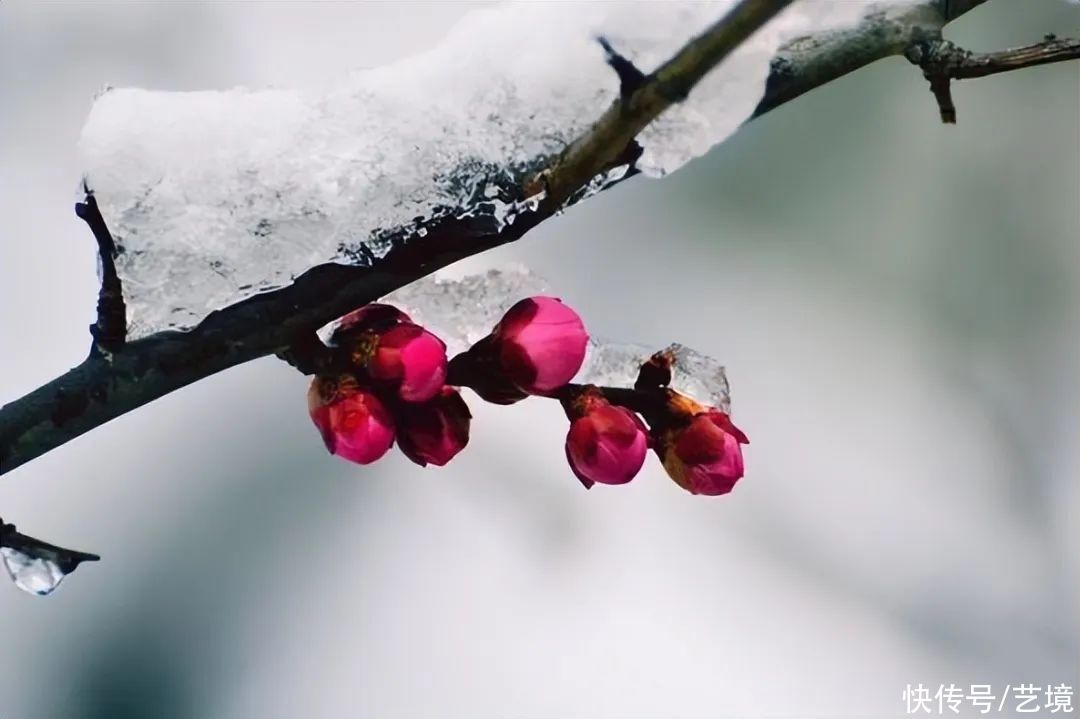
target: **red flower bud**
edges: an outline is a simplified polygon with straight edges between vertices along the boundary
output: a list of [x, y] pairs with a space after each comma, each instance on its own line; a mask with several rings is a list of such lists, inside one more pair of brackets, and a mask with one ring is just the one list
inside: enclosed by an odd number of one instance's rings
[[572, 404], [572, 413], [581, 413], [571, 423], [567, 436], [565, 448], [568, 461], [574, 473], [587, 489], [597, 482], [608, 484], [624, 484], [633, 479], [642, 467], [649, 443], [646, 428], [636, 414], [624, 407], [612, 405], [599, 394], [587, 394]]
[[397, 395], [405, 402], [423, 402], [431, 399], [439, 393], [446, 379], [447, 367], [446, 346], [438, 337], [416, 324], [402, 323], [374, 336], [371, 345], [365, 346], [361, 341], [361, 349], [353, 355], [365, 367], [373, 379], [397, 384]]
[[443, 466], [461, 451], [468, 443], [471, 414], [464, 400], [456, 389], [446, 386], [435, 398], [423, 403], [402, 405], [398, 414], [398, 444], [403, 453], [412, 461], [422, 466], [429, 464]]
[[380, 458], [388, 451], [394, 440], [394, 425], [390, 414], [376, 396], [361, 388], [353, 377], [344, 375], [340, 377], [317, 377], [312, 381], [308, 394], [309, 413], [327, 448], [331, 453], [358, 464], [368, 464]]
[[690, 417], [688, 423], [664, 430], [660, 435], [657, 451], [669, 476], [679, 485], [693, 494], [720, 495], [730, 492], [736, 483], [743, 475], [743, 459], [740, 445], [750, 443], [745, 434], [733, 424], [727, 414], [714, 408], [705, 408]]
[[556, 298], [539, 296], [521, 300], [510, 308], [493, 330], [492, 337], [498, 348], [501, 368], [511, 382], [523, 391], [532, 394], [549, 392], [568, 383], [579, 370], [584, 360], [588, 335], [578, 314]]

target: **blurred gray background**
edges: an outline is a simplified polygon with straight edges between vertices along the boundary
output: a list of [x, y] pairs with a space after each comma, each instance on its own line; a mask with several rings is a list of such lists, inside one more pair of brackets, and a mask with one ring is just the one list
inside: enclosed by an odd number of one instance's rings
[[[662, 346], [677, 339], [727, 362], [736, 422], [748, 432], [747, 477], [727, 498], [691, 497], [669, 481], [653, 458], [632, 485], [584, 492], [563, 463], [564, 417], [539, 400], [508, 408], [474, 405], [471, 447], [445, 470], [421, 470], [397, 454], [366, 469], [327, 456], [305, 412], [306, 379], [275, 359], [239, 367], [154, 403], [21, 468], [0, 480], [0, 515], [30, 534], [104, 555], [42, 601], [0, 581], [0, 716], [4, 719], [170, 717], [590, 717], [902, 716], [907, 683], [1069, 683], [1080, 690], [1080, 150], [1080, 64], [1057, 65], [954, 85], [960, 125], [944, 126], [919, 71], [893, 58], [815, 92], [751, 124], [706, 157], [662, 181], [634, 180], [545, 224], [524, 240], [472, 263], [521, 261], [546, 276], [596, 334]], [[75, 144], [93, 95], [106, 83], [179, 90], [319, 82], [344, 68], [381, 64], [430, 46], [471, 6], [465, 4], [8, 2], [0, 10], [0, 402], [16, 398], [83, 359], [96, 295], [94, 242], [72, 211], [80, 171]], [[973, 50], [991, 50], [1080, 31], [1080, 7], [1055, 0], [993, 0], [949, 28], [951, 37]]]

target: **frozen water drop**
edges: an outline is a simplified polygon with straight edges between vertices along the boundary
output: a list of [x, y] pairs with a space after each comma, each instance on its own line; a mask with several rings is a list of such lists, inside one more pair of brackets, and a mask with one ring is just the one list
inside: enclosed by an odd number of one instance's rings
[[23, 591], [40, 596], [48, 595], [57, 588], [66, 575], [56, 561], [47, 558], [35, 557], [13, 548], [4, 546], [0, 550], [4, 564], [15, 585]]
[[57, 588], [65, 576], [73, 572], [82, 562], [100, 560], [97, 555], [59, 547], [17, 532], [15, 526], [0, 521], [0, 558], [16, 586], [25, 592], [40, 596], [48, 595]]

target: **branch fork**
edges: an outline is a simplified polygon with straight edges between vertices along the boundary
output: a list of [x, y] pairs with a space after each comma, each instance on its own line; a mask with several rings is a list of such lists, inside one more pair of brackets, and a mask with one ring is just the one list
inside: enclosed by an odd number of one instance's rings
[[904, 54], [909, 61], [921, 68], [938, 105], [942, 123], [955, 125], [957, 115], [951, 92], [951, 81], [981, 77], [1024, 68], [1080, 58], [1080, 40], [1063, 38], [1051, 34], [1045, 36], [1041, 42], [1022, 47], [987, 53], [975, 53], [964, 49], [945, 39], [920, 40], [908, 47]]

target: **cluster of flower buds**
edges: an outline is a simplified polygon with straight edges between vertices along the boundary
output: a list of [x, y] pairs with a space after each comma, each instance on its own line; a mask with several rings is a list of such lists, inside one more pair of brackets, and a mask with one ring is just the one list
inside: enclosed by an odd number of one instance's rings
[[329, 451], [345, 459], [361, 464], [374, 462], [386, 454], [396, 439], [401, 450], [409, 459], [421, 465], [444, 465], [465, 447], [467, 443], [471, 416], [467, 406], [457, 390], [445, 385], [448, 364], [445, 344], [431, 332], [416, 324], [401, 311], [388, 305], [371, 304], [354, 311], [341, 320], [331, 339], [334, 350], [346, 357], [345, 372], [315, 376], [308, 393], [309, 412]]
[[531, 395], [559, 399], [570, 422], [564, 449], [571, 470], [586, 488], [601, 484], [626, 484], [638, 474], [651, 447], [673, 480], [692, 494], [717, 495], [728, 493], [744, 473], [741, 446], [749, 440], [720, 409], [702, 405], [670, 388], [672, 356], [659, 352], [644, 364], [634, 389], [597, 387], [570, 383], [584, 362], [588, 335], [578, 313], [555, 298], [539, 296], [521, 300], [507, 311], [490, 334], [448, 362], [444, 342], [396, 308], [381, 304], [366, 305], [343, 318], [332, 335], [330, 351], [342, 358], [334, 373], [316, 375], [309, 392], [309, 411], [330, 452], [363, 465], [383, 457], [395, 441], [408, 458], [420, 465], [444, 465], [467, 445], [471, 415], [457, 387], [468, 387], [486, 402], [510, 405]]

